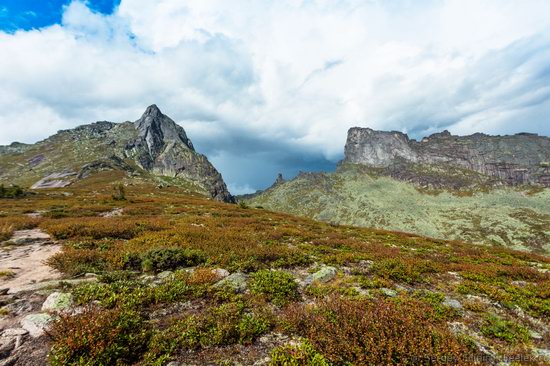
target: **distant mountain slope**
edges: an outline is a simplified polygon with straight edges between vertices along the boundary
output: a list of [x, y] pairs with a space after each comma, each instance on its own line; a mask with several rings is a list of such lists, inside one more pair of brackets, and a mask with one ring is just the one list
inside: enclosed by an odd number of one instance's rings
[[101, 171], [107, 170], [120, 173], [128, 179], [139, 181], [141, 179], [158, 180], [160, 184], [176, 185], [211, 197], [221, 201], [234, 202], [220, 174], [211, 164], [205, 156], [196, 152], [184, 129], [162, 113], [155, 104], [148, 107], [142, 117], [135, 122], [115, 123], [104, 121], [78, 127], [74, 129], [61, 131], [43, 141], [30, 145], [16, 143], [0, 147], [0, 183], [9, 184], [17, 184], [37, 189], [63, 187], [85, 179]]
[[525, 250], [550, 253], [550, 196], [548, 163], [550, 152], [550, 138], [523, 134], [513, 136], [495, 137], [477, 134], [469, 137], [459, 137], [444, 133], [430, 136], [427, 142], [410, 141], [406, 135], [395, 132], [383, 132], [366, 129], [350, 129], [346, 146], [346, 156], [335, 173], [307, 173], [255, 195], [243, 198], [247, 203], [279, 211], [302, 215], [328, 222], [411, 232], [431, 237], [447, 239], [460, 239], [476, 243], [494, 243]]

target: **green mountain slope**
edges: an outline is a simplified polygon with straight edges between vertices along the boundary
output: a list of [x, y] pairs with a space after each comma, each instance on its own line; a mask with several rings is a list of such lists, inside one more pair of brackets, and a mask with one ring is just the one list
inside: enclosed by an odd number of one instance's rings
[[367, 227], [374, 227], [415, 233], [440, 239], [458, 239], [480, 244], [500, 244], [517, 249], [550, 252], [550, 192], [548, 188], [513, 188], [479, 189], [475, 191], [425, 190], [416, 185], [380, 175], [378, 170], [355, 164], [343, 164], [333, 173], [300, 174], [297, 178], [279, 185], [246, 201], [249, 205], [259, 206], [278, 211], [301, 215], [328, 222]]

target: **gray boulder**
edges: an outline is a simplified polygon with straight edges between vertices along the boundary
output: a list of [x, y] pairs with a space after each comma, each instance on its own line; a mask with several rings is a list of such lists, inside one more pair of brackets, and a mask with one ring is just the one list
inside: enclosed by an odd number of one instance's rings
[[46, 329], [53, 319], [49, 314], [45, 313], [38, 313], [34, 314], [30, 314], [25, 317], [21, 320], [21, 327], [30, 333], [30, 337], [37, 338], [43, 335]]
[[247, 287], [247, 277], [244, 273], [236, 272], [221, 280], [217, 282], [214, 287], [220, 288], [218, 287], [228, 286], [235, 290], [235, 292], [240, 293], [246, 291]]
[[73, 304], [73, 296], [69, 293], [58, 292], [54, 292], [49, 295], [43, 304], [41, 310], [47, 312], [61, 312], [69, 310]]
[[315, 282], [322, 283], [326, 283], [330, 281], [336, 277], [337, 272], [336, 268], [330, 266], [327, 266], [323, 267], [318, 271], [308, 276], [305, 280], [305, 284], [307, 285], [311, 284]]

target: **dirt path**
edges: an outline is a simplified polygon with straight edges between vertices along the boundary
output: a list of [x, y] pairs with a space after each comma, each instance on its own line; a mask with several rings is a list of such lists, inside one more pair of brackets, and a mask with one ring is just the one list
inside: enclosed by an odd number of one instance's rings
[[50, 241], [50, 236], [39, 229], [16, 231], [10, 242], [14, 244], [0, 249], [0, 270], [3, 274], [0, 280], [0, 289], [9, 288], [9, 293], [17, 293], [32, 283], [60, 278], [61, 274], [44, 263], [45, 260], [57, 253], [61, 250], [61, 246]]

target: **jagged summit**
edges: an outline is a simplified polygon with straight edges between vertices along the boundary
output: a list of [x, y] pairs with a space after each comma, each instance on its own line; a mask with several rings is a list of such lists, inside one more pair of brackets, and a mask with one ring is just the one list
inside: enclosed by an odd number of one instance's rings
[[143, 138], [147, 143], [150, 153], [153, 158], [157, 157], [163, 150], [166, 144], [173, 142], [182, 144], [189, 149], [195, 151], [191, 141], [187, 136], [185, 130], [174, 122], [171, 118], [163, 114], [157, 106], [153, 104], [146, 109], [141, 118], [134, 122], [140, 138]]

